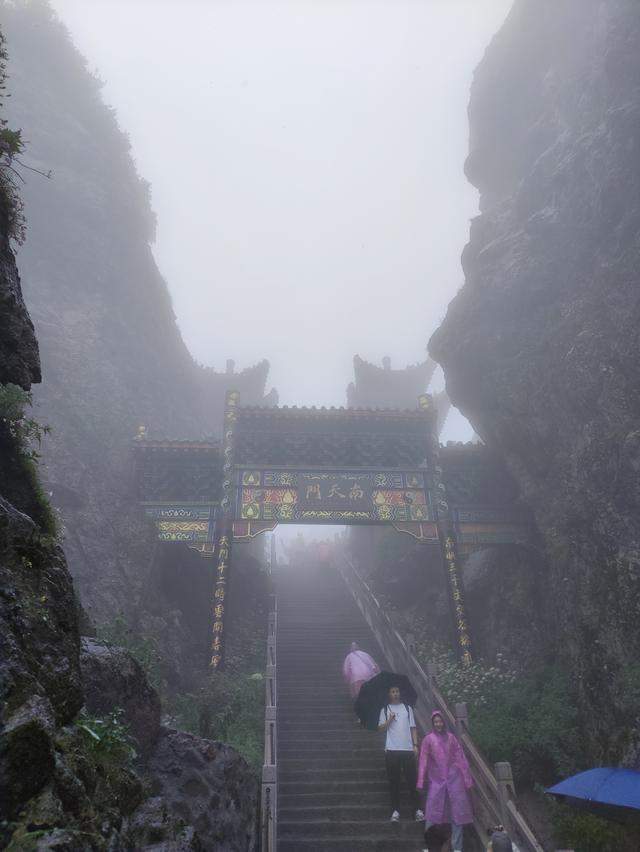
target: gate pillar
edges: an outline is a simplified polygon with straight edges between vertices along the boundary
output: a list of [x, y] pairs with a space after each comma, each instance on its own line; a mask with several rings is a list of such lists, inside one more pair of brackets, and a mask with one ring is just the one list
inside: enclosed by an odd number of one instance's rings
[[[464, 665], [469, 665], [472, 661], [470, 636], [465, 606], [463, 585], [458, 566], [457, 538], [446, 493], [446, 487], [442, 479], [442, 469], [439, 456], [440, 443], [435, 431], [432, 431], [428, 438], [427, 456], [433, 465], [432, 481], [434, 493], [435, 513], [443, 563], [446, 574], [449, 601], [456, 647], [459, 657]], [[419, 396], [418, 404], [421, 409], [427, 410], [433, 407], [432, 397], [427, 394]]]
[[210, 665], [213, 670], [219, 670], [224, 664], [225, 635], [225, 611], [233, 537], [233, 523], [235, 512], [234, 461], [234, 430], [237, 417], [237, 410], [239, 395], [237, 391], [228, 391], [226, 395], [223, 434], [223, 481], [221, 490], [220, 519], [216, 529], [216, 545], [215, 580], [212, 604], [212, 632]]

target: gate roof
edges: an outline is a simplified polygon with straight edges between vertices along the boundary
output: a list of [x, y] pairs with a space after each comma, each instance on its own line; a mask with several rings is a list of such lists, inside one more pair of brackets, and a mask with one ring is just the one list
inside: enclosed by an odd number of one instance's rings
[[430, 441], [435, 424], [435, 409], [420, 409], [401, 411], [390, 409], [304, 408], [290, 407], [269, 408], [255, 407], [238, 407], [234, 432], [234, 460], [237, 465], [293, 467], [374, 468], [408, 468], [424, 467]]

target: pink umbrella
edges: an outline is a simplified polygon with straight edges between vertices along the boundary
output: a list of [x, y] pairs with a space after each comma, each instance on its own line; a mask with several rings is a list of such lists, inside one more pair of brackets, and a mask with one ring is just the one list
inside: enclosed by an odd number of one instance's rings
[[344, 661], [343, 666], [343, 676], [349, 687], [351, 696], [354, 700], [358, 695], [362, 684], [366, 682], [379, 673], [380, 669], [374, 659], [367, 653], [359, 649], [357, 643], [353, 641], [351, 648]]

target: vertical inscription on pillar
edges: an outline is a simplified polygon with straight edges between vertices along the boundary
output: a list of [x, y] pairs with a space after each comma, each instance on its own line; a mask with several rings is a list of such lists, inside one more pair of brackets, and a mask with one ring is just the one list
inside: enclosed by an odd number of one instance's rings
[[238, 395], [237, 391], [227, 391], [225, 405], [223, 444], [223, 480], [220, 507], [221, 519], [217, 541], [216, 577], [212, 605], [212, 616], [213, 620], [210, 665], [215, 671], [223, 665], [225, 639], [224, 635], [225, 625], [224, 621], [226, 590], [230, 560], [234, 509], [235, 502], [233, 491], [234, 484], [233, 469], [234, 445], [234, 430], [237, 418]]

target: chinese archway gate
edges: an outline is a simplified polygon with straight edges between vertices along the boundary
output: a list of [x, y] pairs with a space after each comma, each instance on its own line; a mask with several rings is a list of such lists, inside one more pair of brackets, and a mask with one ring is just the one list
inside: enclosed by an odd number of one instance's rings
[[[463, 662], [472, 660], [458, 560], [460, 554], [491, 543], [510, 543], [526, 537], [525, 524], [510, 506], [511, 499], [503, 487], [501, 506], [483, 493], [482, 458], [474, 448], [457, 453], [439, 446], [436, 430], [436, 412], [429, 394], [419, 397], [416, 410], [242, 407], [236, 390], [226, 394], [222, 442], [149, 441], [142, 433], [135, 442], [137, 491], [147, 514], [156, 522], [158, 538], [163, 541], [181, 541], [214, 561], [214, 586], [212, 590], [210, 665], [216, 670], [224, 661], [226, 596], [234, 542], [249, 539], [280, 524], [358, 524], [391, 526], [425, 544], [440, 546], [446, 574], [458, 650]], [[450, 502], [449, 491], [454, 492], [455, 504]]]

